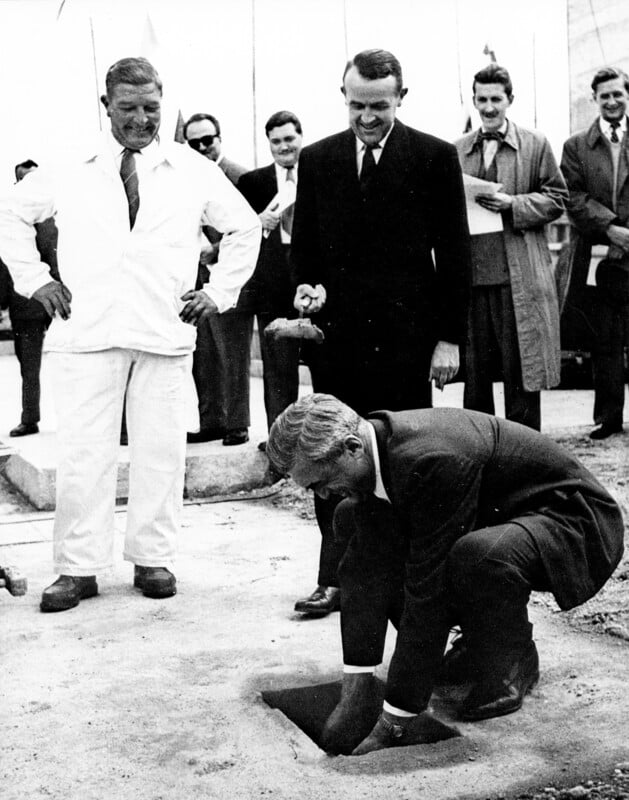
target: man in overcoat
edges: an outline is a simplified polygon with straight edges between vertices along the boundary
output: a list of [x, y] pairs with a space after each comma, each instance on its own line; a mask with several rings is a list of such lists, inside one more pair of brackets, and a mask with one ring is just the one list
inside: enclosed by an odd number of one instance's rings
[[555, 387], [560, 381], [560, 347], [559, 312], [555, 280], [544, 227], [562, 214], [567, 191], [549, 144], [543, 134], [520, 127], [505, 117], [513, 101], [512, 83], [507, 69], [493, 63], [473, 76], [473, 102], [481, 118], [481, 128], [459, 139], [456, 144], [463, 173], [501, 184], [500, 191], [477, 194], [477, 203], [502, 218], [502, 231], [472, 235], [472, 293], [465, 357], [464, 407], [494, 414], [493, 379], [503, 379], [506, 417], [538, 430], [541, 426], [540, 390]]
[[[566, 310], [571, 320], [586, 319], [585, 334], [591, 347], [595, 395], [594, 420], [598, 427], [590, 433], [591, 439], [603, 439], [622, 431], [625, 388], [624, 350], [629, 344], [629, 142], [627, 135], [627, 106], [629, 102], [629, 77], [616, 67], [604, 67], [595, 74], [591, 86], [600, 114], [589, 128], [570, 137], [564, 145], [561, 166], [570, 194], [568, 209], [572, 225], [570, 252], [572, 265]], [[608, 255], [597, 267], [594, 288], [587, 285], [593, 244], [609, 247]]]
[[[621, 512], [614, 500], [578, 460], [551, 440], [525, 426], [477, 412], [450, 408], [376, 413], [363, 418], [332, 396], [312, 393], [291, 406], [274, 422], [266, 451], [274, 467], [324, 498], [335, 492], [347, 498], [337, 506], [333, 527], [347, 547], [339, 568], [344, 669], [341, 700], [324, 727], [323, 744], [329, 751], [358, 754], [388, 747], [423, 743], [456, 735], [457, 731], [434, 719], [427, 710], [434, 685], [443, 682], [471, 685], [460, 709], [461, 719], [474, 721], [516, 712], [539, 676], [538, 656], [526, 609], [531, 590], [552, 592], [561, 609], [571, 609], [592, 597], [608, 579], [622, 556], [624, 527]], [[395, 649], [389, 665], [384, 705], [381, 710], [373, 670], [382, 662], [388, 620], [398, 628]], [[460, 624], [463, 638], [442, 658], [451, 625]]]
[[[431, 380], [440, 388], [458, 373], [460, 347], [465, 335], [469, 289], [469, 240], [460, 168], [453, 145], [402, 124], [395, 116], [406, 94], [399, 61], [387, 51], [371, 50], [358, 53], [345, 67], [342, 90], [349, 113], [349, 129], [315, 143], [302, 151], [291, 251], [297, 289], [294, 305], [322, 328], [326, 341], [310, 348], [309, 364], [315, 390], [332, 393], [362, 413], [379, 408], [397, 409], [429, 407], [432, 403]], [[336, 569], [340, 555], [331, 531], [332, 504], [317, 503], [317, 514], [323, 536], [317, 591], [297, 609], [321, 614], [336, 606], [326, 590], [336, 585]]]

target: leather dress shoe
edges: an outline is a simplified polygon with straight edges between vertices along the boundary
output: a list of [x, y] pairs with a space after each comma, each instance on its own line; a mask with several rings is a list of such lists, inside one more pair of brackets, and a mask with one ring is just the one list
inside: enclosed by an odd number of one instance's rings
[[144, 596], [151, 598], [158, 599], [170, 597], [176, 595], [176, 579], [173, 573], [166, 568], [160, 567], [146, 567], [136, 565], [134, 569], [134, 586], [142, 590]]
[[349, 755], [353, 750], [367, 735], [376, 723], [382, 707], [382, 696], [373, 672], [367, 673], [344, 673], [340, 700], [326, 722], [321, 735], [320, 745], [327, 753]]
[[324, 586], [319, 585], [311, 595], [296, 602], [294, 608], [295, 611], [312, 615], [324, 616], [334, 611], [340, 610], [340, 588]]
[[363, 755], [370, 752], [387, 748], [432, 743], [456, 737], [462, 735], [458, 729], [441, 722], [426, 711], [413, 717], [401, 717], [382, 712], [370, 734], [352, 751], [351, 755]]
[[187, 443], [198, 443], [212, 441], [220, 439], [225, 435], [225, 431], [223, 429], [215, 428], [206, 428], [196, 432], [187, 432]]
[[80, 601], [98, 595], [98, 588], [95, 576], [78, 576], [60, 575], [57, 580], [43, 591], [40, 606], [41, 612], [54, 612], [67, 610], [78, 605]]
[[225, 446], [232, 446], [244, 444], [249, 441], [249, 436], [248, 431], [245, 427], [244, 429], [238, 429], [228, 430], [225, 435], [222, 444]]
[[616, 424], [607, 424], [603, 423], [600, 427], [595, 429], [590, 433], [589, 438], [593, 440], [603, 440], [614, 434], [621, 433], [623, 432], [623, 428], [622, 423]]
[[502, 664], [487, 664], [484, 679], [479, 680], [472, 688], [461, 708], [460, 718], [467, 721], [475, 721], [504, 715], [515, 712], [521, 708], [524, 696], [532, 689], [539, 679], [539, 658], [534, 642], [530, 642], [525, 651], [516, 656], [503, 660]]
[[37, 423], [20, 423], [13, 429], [9, 433], [9, 437], [20, 437], [39, 433], [39, 428]]

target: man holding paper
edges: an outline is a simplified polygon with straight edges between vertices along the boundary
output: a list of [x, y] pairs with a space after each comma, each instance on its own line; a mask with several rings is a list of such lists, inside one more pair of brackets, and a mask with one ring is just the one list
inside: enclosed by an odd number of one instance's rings
[[297, 399], [299, 383], [299, 344], [297, 340], [264, 336], [265, 327], [276, 318], [296, 316], [292, 301], [294, 293], [288, 262], [292, 228], [292, 221], [297, 185], [298, 162], [302, 144], [302, 127], [300, 121], [292, 112], [283, 110], [273, 114], [266, 123], [265, 130], [273, 160], [272, 164], [245, 174], [239, 179], [238, 188], [259, 216], [263, 229], [263, 237], [255, 273], [243, 290], [242, 299], [257, 315], [261, 354], [263, 366], [264, 397], [268, 428], [285, 408]]
[[[465, 179], [472, 248], [472, 293], [465, 358], [466, 381], [463, 407], [494, 414], [493, 378], [504, 380], [505, 417], [540, 431], [541, 425], [540, 389], [556, 387], [560, 380], [559, 310], [552, 266], [544, 226], [561, 215], [567, 191], [549, 144], [543, 134], [522, 128], [505, 117], [513, 101], [512, 82], [506, 69], [493, 63], [473, 76], [473, 103], [481, 118], [481, 128], [455, 142]], [[486, 214], [471, 213], [472, 202]]]

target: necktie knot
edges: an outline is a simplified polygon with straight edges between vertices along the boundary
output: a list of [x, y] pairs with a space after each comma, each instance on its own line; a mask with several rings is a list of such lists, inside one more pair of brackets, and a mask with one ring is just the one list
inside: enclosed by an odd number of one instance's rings
[[480, 131], [480, 137], [482, 141], [490, 141], [494, 140], [498, 142], [504, 141], [505, 135], [504, 133], [497, 131]]

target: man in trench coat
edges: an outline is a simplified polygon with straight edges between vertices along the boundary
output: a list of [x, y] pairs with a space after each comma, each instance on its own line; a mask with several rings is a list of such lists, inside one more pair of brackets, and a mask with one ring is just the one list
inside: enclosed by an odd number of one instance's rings
[[508, 71], [495, 63], [476, 73], [473, 83], [474, 104], [481, 118], [481, 128], [457, 140], [456, 145], [463, 173], [501, 184], [499, 191], [480, 194], [476, 198], [479, 205], [502, 217], [503, 231], [472, 235], [472, 293], [465, 358], [466, 379], [464, 397], [464, 407], [494, 414], [493, 378], [501, 376], [504, 383], [506, 417], [538, 430], [541, 426], [540, 390], [556, 386], [560, 380], [559, 310], [553, 270], [544, 226], [562, 214], [567, 191], [548, 142], [541, 133], [521, 128], [505, 117], [513, 99], [513, 89]]

